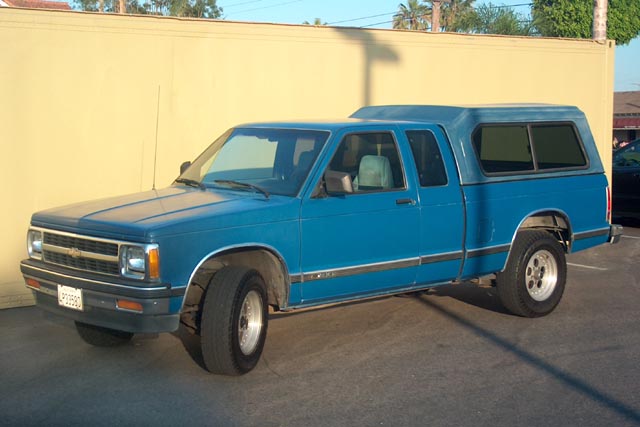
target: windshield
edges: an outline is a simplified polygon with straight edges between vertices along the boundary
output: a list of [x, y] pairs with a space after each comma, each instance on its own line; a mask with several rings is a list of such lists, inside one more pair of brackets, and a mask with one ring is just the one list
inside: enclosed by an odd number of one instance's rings
[[640, 139], [632, 142], [623, 147], [618, 149], [614, 154], [613, 163], [614, 166], [640, 166]]
[[203, 184], [209, 187], [221, 187], [283, 195], [295, 196], [299, 191], [319, 153], [329, 136], [329, 132], [325, 131], [282, 129], [239, 128], [229, 130], [219, 138], [179, 177], [178, 182], [190, 181]]

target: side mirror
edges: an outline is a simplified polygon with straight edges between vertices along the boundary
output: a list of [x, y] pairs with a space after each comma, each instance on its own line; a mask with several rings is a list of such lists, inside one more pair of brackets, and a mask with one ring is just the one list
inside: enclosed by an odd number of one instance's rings
[[327, 170], [324, 176], [326, 190], [329, 195], [341, 195], [353, 193], [353, 187], [351, 177], [349, 173], [331, 170]]
[[191, 166], [191, 162], [189, 161], [185, 161], [187, 162], [183, 162], [180, 167], [180, 175], [181, 175]]

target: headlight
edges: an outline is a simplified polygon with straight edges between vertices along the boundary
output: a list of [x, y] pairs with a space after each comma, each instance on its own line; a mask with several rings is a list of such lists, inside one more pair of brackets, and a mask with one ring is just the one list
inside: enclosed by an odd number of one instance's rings
[[120, 249], [120, 268], [122, 276], [139, 279], [157, 279], [159, 276], [159, 265], [158, 246], [155, 244], [141, 246], [133, 245], [123, 245]]
[[40, 259], [42, 258], [42, 232], [38, 230], [29, 229], [27, 237], [27, 247], [28, 253], [31, 258]]

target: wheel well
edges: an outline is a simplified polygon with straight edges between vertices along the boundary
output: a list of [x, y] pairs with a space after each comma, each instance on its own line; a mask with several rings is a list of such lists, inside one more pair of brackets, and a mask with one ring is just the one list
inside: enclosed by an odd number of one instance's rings
[[555, 236], [566, 252], [570, 252], [572, 241], [571, 237], [572, 235], [570, 222], [566, 216], [560, 212], [548, 211], [534, 214], [524, 220], [518, 230], [529, 229], [545, 230]]
[[263, 248], [240, 248], [216, 254], [202, 263], [193, 275], [186, 294], [181, 315], [181, 322], [193, 332], [198, 332], [200, 323], [200, 311], [204, 294], [212, 277], [222, 268], [228, 266], [241, 266], [254, 269], [262, 276], [267, 289], [268, 304], [278, 310], [286, 308], [289, 295], [289, 283], [287, 271], [282, 260], [275, 253]]

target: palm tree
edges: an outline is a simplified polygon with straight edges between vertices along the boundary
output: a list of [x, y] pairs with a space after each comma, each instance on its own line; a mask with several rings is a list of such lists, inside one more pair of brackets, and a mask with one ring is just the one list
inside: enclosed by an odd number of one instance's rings
[[474, 13], [474, 4], [475, 0], [451, 0], [447, 3], [442, 5], [441, 25], [444, 29], [444, 31], [455, 32], [459, 31], [458, 21], [465, 18], [468, 15]]
[[419, 0], [408, 0], [407, 5], [401, 3], [398, 7], [398, 12], [393, 17], [393, 29], [425, 30], [429, 27], [430, 17], [430, 10], [426, 5], [419, 2]]
[[317, 26], [328, 25], [327, 22], [322, 22], [322, 19], [320, 18], [315, 18], [313, 23], [308, 22], [310, 21], [305, 21], [304, 20], [303, 25], [312, 25]]
[[450, 0], [430, 0], [431, 6], [431, 32], [440, 32], [440, 20], [441, 12], [440, 14], [442, 4], [450, 3]]

